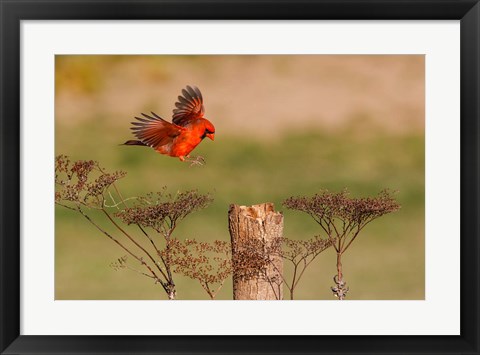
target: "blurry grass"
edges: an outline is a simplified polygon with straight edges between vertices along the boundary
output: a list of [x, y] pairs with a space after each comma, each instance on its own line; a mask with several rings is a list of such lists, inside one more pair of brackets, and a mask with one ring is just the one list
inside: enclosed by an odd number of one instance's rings
[[[207, 165], [203, 167], [190, 167], [176, 159], [163, 156], [145, 147], [129, 147], [117, 145], [130, 138], [128, 129], [118, 132], [108, 125], [108, 120], [90, 120], [83, 125], [72, 128], [57, 124], [56, 153], [69, 155], [73, 159], [95, 159], [108, 170], [123, 170], [129, 173], [118, 184], [124, 196], [140, 196], [167, 186], [169, 191], [196, 189], [203, 193], [212, 192], [215, 199], [210, 207], [186, 218], [174, 233], [180, 238], [196, 238], [202, 240], [229, 240], [227, 213], [230, 203], [247, 205], [272, 201], [285, 215], [285, 236], [292, 238], [309, 238], [321, 232], [310, 217], [298, 212], [286, 210], [280, 204], [285, 198], [295, 195], [311, 195], [324, 188], [336, 191], [347, 187], [354, 196], [376, 195], [383, 187], [398, 191], [396, 195], [402, 207], [399, 212], [382, 217], [367, 227], [344, 256], [344, 274], [351, 289], [348, 299], [424, 299], [424, 136], [419, 134], [396, 135], [374, 130], [347, 129], [327, 134], [317, 129], [300, 132], [291, 132], [280, 138], [263, 141], [223, 135], [218, 131], [215, 142], [206, 139], [193, 153], [206, 157]], [[126, 270], [114, 271], [108, 264], [125, 253], [75, 213], [56, 206], [56, 299], [165, 299], [160, 286], [152, 284], [151, 280]], [[330, 288], [335, 270], [334, 249], [323, 252], [307, 271], [296, 292], [296, 299], [332, 299]], [[177, 277], [179, 299], [208, 299], [196, 281]], [[218, 295], [218, 299], [231, 299], [232, 293], [230, 281]]]
[[[117, 71], [123, 71], [130, 68], [127, 66], [122, 68], [122, 65], [128, 65], [132, 60], [132, 56], [126, 55], [104, 55], [100, 56], [94, 55], [57, 55], [55, 59], [56, 68], [55, 85], [57, 94], [67, 88], [72, 93], [76, 95], [94, 95], [100, 93], [104, 88], [106, 81], [99, 79], [110, 76], [115, 76]], [[169, 74], [163, 69], [164, 65], [170, 58], [163, 56], [135, 56], [135, 67], [131, 69], [135, 71], [135, 77], [138, 81], [148, 82], [158, 80], [162, 81], [169, 78]]]

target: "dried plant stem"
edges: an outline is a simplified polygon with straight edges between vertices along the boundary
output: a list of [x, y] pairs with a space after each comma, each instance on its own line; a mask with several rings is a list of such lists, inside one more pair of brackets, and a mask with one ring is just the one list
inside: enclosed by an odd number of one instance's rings
[[[154, 277], [146, 273], [136, 269], [127, 265], [125, 267], [129, 270], [130, 270], [139, 274], [150, 278], [154, 278], [155, 279]], [[157, 278], [156, 281], [158, 282]]]
[[212, 290], [207, 282], [201, 283], [202, 288], [206, 291], [209, 296], [211, 300], [214, 300], [216, 296], [223, 286], [224, 282], [225, 281], [222, 281], [219, 286], [215, 289]]
[[343, 279], [342, 269], [342, 265], [341, 261], [342, 253], [337, 253], [337, 276], [339, 281], [342, 281]]
[[[269, 283], [272, 289], [273, 294], [274, 293], [276, 301], [277, 300], [281, 300], [280, 295], [281, 293], [280, 288], [282, 284], [278, 284], [274, 282], [269, 280]], [[278, 287], [276, 288], [275, 289], [275, 284]]]
[[[295, 240], [287, 238], [280, 238], [271, 250], [266, 251], [270, 265], [279, 273], [281, 282], [275, 282], [279, 287], [285, 285], [290, 293], [290, 299], [294, 300], [295, 291], [306, 270], [317, 256], [332, 245], [332, 241], [327, 239], [322, 239], [318, 237], [315, 237], [309, 240]], [[283, 259], [290, 262], [293, 266], [293, 273], [290, 280], [286, 280], [285, 276], [276, 268], [273, 262], [272, 255], [281, 257]]]
[[[130, 255], [138, 261], [144, 266], [145, 266], [152, 275], [156, 282], [160, 283], [166, 292], [168, 292], [165, 283], [161, 280], [147, 263], [140, 257], [135, 254], [131, 251], [118, 240], [100, 226], [89, 216], [78, 206], [77, 207], [76, 211], [77, 211], [94, 226], [101, 232], [118, 245]], [[68, 208], [73, 209], [67, 206], [61, 205]]]
[[[175, 299], [176, 295], [175, 284], [173, 280], [173, 276], [169, 265], [170, 263], [165, 261], [165, 259], [160, 255], [160, 251], [156, 250], [165, 267], [166, 273], [162, 269], [155, 260], [149, 252], [144, 248], [132, 237], [122, 228], [118, 225], [105, 209], [101, 209], [107, 217], [117, 229], [118, 229], [141, 250], [145, 253], [145, 254], [155, 265], [165, 279], [164, 283], [168, 291], [167, 292], [168, 298], [171, 300]], [[169, 244], [167, 239], [167, 257], [168, 255]]]
[[304, 258], [303, 261], [303, 266], [297, 278], [297, 271], [299, 264], [295, 264], [295, 270], [294, 274], [292, 278], [290, 292], [290, 299], [293, 300], [294, 298], [294, 291], [303, 275], [307, 267], [308, 267], [318, 254], [317, 254], [309, 261], [307, 262]]
[[160, 268], [155, 260], [149, 252], [144, 248], [132, 237], [122, 228], [121, 228], [109, 214], [105, 209], [102, 209], [102, 211], [116, 228], [120, 231], [133, 243], [141, 250], [142, 250], [147, 257], [154, 263], [163, 276], [167, 279], [167, 277], [164, 273], [162, 269]]
[[[282, 281], [280, 285], [279, 286], [283, 285], [282, 284], [286, 286], [290, 294], [290, 300], [294, 300], [294, 292], [295, 288], [298, 283], [299, 279], [301, 276], [297, 279], [296, 275], [297, 275], [298, 264], [294, 264], [294, 269], [291, 283], [288, 283], [283, 274], [284, 273], [280, 274]], [[273, 263], [270, 264], [273, 266], [278, 273], [280, 270], [279, 271]], [[275, 293], [275, 290], [273, 286], [273, 283], [271, 281], [272, 288]]]
[[[158, 256], [159, 256], [162, 263], [164, 267], [167, 271], [168, 277], [162, 272], [164, 271], [160, 269], [157, 263], [155, 263], [162, 273], [162, 277], [163, 275], [169, 284], [174, 284], [169, 265], [167, 264], [162, 256], [160, 251], [156, 245], [154, 241], [150, 236], [140, 224], [136, 223], [136, 224], [143, 234], [144, 235], [146, 236], [150, 243], [153, 247], [157, 255]], [[116, 183], [113, 183], [112, 185], [115, 191], [121, 200], [120, 203], [123, 203], [124, 207], [128, 208], [126, 201], [128, 199], [124, 199], [122, 195], [116, 185]], [[173, 233], [173, 230], [171, 230], [170, 235], [172, 231]], [[104, 173], [101, 169], [100, 167], [100, 170]], [[113, 201], [113, 196], [112, 199]]]
[[[136, 224], [141, 231], [149, 240], [151, 244], [154, 248], [158, 256], [160, 252], [152, 238], [149, 235], [139, 223]], [[130, 199], [124, 199], [122, 195], [116, 185], [116, 183], [113, 183], [112, 185], [115, 191], [119, 197], [120, 198], [120, 202], [118, 203], [123, 203], [124, 207], [128, 208], [126, 201]], [[117, 205], [114, 200], [112, 196], [112, 201]], [[102, 169], [100, 167], [101, 172], [104, 173]], [[162, 262], [165, 264], [164, 260], [162, 258]], [[134, 198], [129, 198], [132, 199]]]
[[347, 284], [343, 278], [343, 274], [341, 258], [343, 253], [341, 252], [337, 252], [337, 273], [333, 279], [336, 285], [334, 287], [330, 287], [335, 296], [340, 300], [344, 300], [349, 290], [349, 287], [345, 285]]
[[265, 270], [258, 270], [259, 274], [262, 274], [262, 277], [266, 280], [270, 287], [275, 297], [275, 300], [282, 300], [283, 298], [282, 286], [285, 284], [290, 291], [290, 289], [285, 279], [281, 270], [279, 270], [273, 261], [269, 256], [267, 263], [271, 266], [273, 270], [279, 273], [275, 278], [271, 278], [268, 274], [263, 271]]

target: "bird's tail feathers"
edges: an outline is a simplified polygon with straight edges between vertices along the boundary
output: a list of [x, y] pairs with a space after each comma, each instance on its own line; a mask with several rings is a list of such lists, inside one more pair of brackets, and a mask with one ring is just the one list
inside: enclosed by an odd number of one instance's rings
[[142, 142], [138, 140], [129, 140], [124, 143], [120, 145], [132, 145], [145, 146], [147, 145]]

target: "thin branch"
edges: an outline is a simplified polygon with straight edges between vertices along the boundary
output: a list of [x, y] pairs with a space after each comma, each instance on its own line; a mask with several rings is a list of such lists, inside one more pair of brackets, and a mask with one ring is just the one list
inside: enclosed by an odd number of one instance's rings
[[343, 250], [340, 252], [343, 254], [345, 252], [355, 239], [359, 233], [361, 229], [359, 228], [358, 228], [354, 235], [352, 237], [348, 244], [343, 248], [343, 247], [342, 245]]
[[148, 251], [135, 241], [126, 231], [121, 228], [109, 214], [105, 209], [102, 209], [103, 212], [107, 217], [114, 225], [117, 229], [118, 229], [131, 241], [140, 249], [144, 252], [147, 256], [155, 265], [162, 275], [167, 281], [171, 281], [171, 279], [167, 277], [162, 269], [160, 268], [155, 260]]
[[148, 269], [153, 276], [162, 286], [167, 293], [167, 291], [166, 284], [161, 280], [145, 261], [140, 257], [135, 254], [123, 245], [122, 243], [101, 227], [93, 220], [78, 206], [77, 207], [77, 211], [101, 232], [113, 241], [123, 249], [130, 255], [133, 257]]

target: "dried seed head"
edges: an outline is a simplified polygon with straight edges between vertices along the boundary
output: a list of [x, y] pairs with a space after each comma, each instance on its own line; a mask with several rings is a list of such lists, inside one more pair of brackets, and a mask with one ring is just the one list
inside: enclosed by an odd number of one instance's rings
[[162, 232], [174, 225], [191, 213], [206, 207], [214, 200], [210, 195], [204, 195], [199, 193], [195, 190], [181, 192], [174, 194], [168, 194], [164, 192], [159, 192], [155, 194], [150, 194], [143, 198], [139, 199], [139, 203], [133, 207], [125, 209], [115, 214], [127, 224], [139, 224], [145, 227], [150, 227], [154, 229], [158, 232]]
[[282, 203], [287, 208], [304, 212], [310, 215], [319, 223], [323, 221], [330, 223], [330, 221], [337, 218], [348, 223], [353, 223], [360, 226], [387, 213], [394, 212], [401, 207], [388, 190], [383, 190], [376, 197], [358, 198], [351, 198], [346, 190], [336, 193], [329, 192], [328, 190], [324, 190], [319, 193], [311, 197], [290, 197]]
[[332, 240], [321, 239], [318, 235], [313, 238], [308, 240], [297, 240], [286, 238], [282, 238], [283, 248], [279, 249], [278, 252], [279, 256], [290, 261], [294, 263], [306, 259], [310, 257], [314, 258], [323, 251], [333, 245]]
[[89, 205], [101, 205], [104, 201], [104, 194], [111, 185], [118, 180], [127, 174], [122, 171], [117, 171], [113, 173], [105, 173], [98, 163], [92, 160], [84, 161], [80, 160], [73, 163], [64, 155], [60, 155], [56, 157], [55, 166], [55, 181], [56, 185], [55, 198], [55, 202], [67, 201]]
[[183, 241], [172, 239], [168, 243], [166, 248], [160, 252], [163, 259], [172, 267], [175, 272], [199, 281], [202, 286], [209, 294], [213, 298], [218, 290], [224, 282], [232, 273], [231, 245], [227, 242], [216, 240], [212, 243], [202, 242], [187, 239]]

